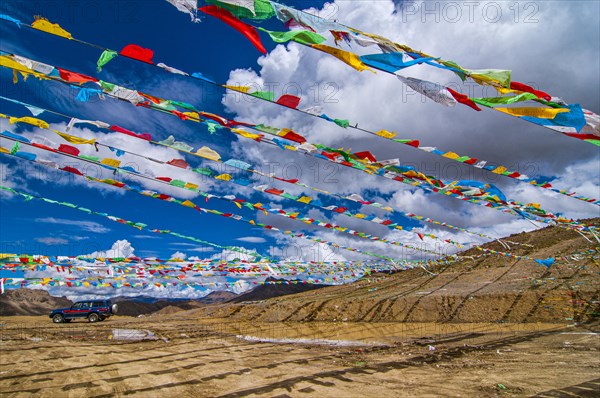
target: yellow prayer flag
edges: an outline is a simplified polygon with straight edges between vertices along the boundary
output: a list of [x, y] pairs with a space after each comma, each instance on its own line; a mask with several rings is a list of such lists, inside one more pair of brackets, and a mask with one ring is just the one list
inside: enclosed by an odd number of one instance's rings
[[498, 111], [514, 116], [519, 117], [525, 116], [546, 119], [552, 119], [556, 117], [559, 113], [563, 113], [570, 112], [570, 109], [560, 108], [548, 108], [526, 107], [520, 107], [516, 108], [492, 108]]
[[353, 216], [356, 218], [362, 219], [366, 218], [366, 215], [361, 213], [358, 213]]
[[184, 188], [192, 190], [198, 189], [200, 187], [196, 184], [190, 183], [191, 182], [186, 182]]
[[377, 132], [376, 131], [376, 135], [389, 139], [396, 137], [396, 133], [387, 131], [388, 130], [381, 130]]
[[195, 154], [198, 156], [211, 160], [216, 161], [220, 161], [221, 157], [217, 152], [205, 146], [204, 146], [197, 150]]
[[9, 122], [10, 124], [19, 123], [25, 123], [33, 125], [44, 129], [48, 129], [50, 125], [46, 122], [40, 119], [32, 117], [27, 116], [25, 117], [19, 117], [21, 118], [11, 117], [9, 118]]
[[247, 86], [235, 86], [223, 85], [224, 88], [244, 93], [248, 93], [249, 92], [251, 88]]
[[307, 204], [311, 202], [312, 200], [312, 198], [307, 196], [302, 196], [296, 201]]
[[72, 35], [57, 24], [53, 24], [46, 19], [41, 17], [37, 17], [37, 19], [31, 24], [32, 28], [39, 30], [69, 39], [72, 39]]
[[77, 145], [82, 144], [88, 144], [93, 145], [96, 141], [96, 139], [86, 139], [71, 135], [55, 130], [51, 130], [55, 133], [64, 139], [69, 142]]
[[192, 208], [194, 208], [197, 206], [194, 203], [188, 200], [185, 200], [185, 201], [181, 203], [181, 205]]
[[184, 112], [183, 114], [189, 118], [189, 120], [196, 121], [194, 122], [198, 122], [200, 121], [200, 117], [198, 113], [199, 112], [195, 112], [191, 111], [192, 112]]
[[457, 159], [461, 157], [457, 154], [453, 152], [448, 152], [446, 153], [445, 153], [441, 156], [451, 159]]
[[231, 131], [246, 138], [249, 138], [258, 141], [264, 136], [260, 134], [251, 133], [247, 131], [241, 129], [237, 129], [233, 128], [235, 129], [231, 129]]
[[507, 171], [507, 168], [503, 166], [499, 166], [495, 169], [491, 171], [496, 174], [501, 174]]
[[232, 178], [232, 176], [228, 174], [222, 174], [220, 175], [215, 177], [215, 179], [227, 181], [230, 181]]
[[100, 163], [107, 166], [114, 167], [116, 168], [120, 166], [121, 162], [121, 161], [114, 159], [108, 158], [104, 158]]
[[376, 72], [364, 64], [356, 54], [346, 51], [335, 48], [327, 45], [319, 44], [312, 44], [311, 47], [327, 53], [339, 59], [348, 65], [359, 71], [368, 70], [374, 73]]

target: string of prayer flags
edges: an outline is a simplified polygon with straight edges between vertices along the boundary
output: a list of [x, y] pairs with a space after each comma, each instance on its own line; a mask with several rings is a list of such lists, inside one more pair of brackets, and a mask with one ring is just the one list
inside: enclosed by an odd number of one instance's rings
[[[112, 179], [101, 180], [83, 173], [79, 170], [70, 166], [66, 166], [59, 169], [79, 176], [84, 177], [91, 181], [107, 184], [122, 189], [165, 201], [176, 203], [185, 207], [189, 207], [201, 212], [218, 215], [238, 221], [245, 222], [268, 230], [277, 231], [295, 238], [302, 238], [355, 252], [389, 260], [391, 258], [370, 252], [340, 245], [318, 238], [311, 237], [304, 234], [296, 234], [290, 231], [283, 231], [273, 226], [257, 222], [232, 213], [225, 213], [215, 210], [203, 208], [193, 204], [189, 205], [186, 201], [180, 201], [168, 195], [156, 193], [151, 193], [148, 190], [142, 191], [123, 182]], [[387, 244], [409, 248], [437, 255], [439, 253], [403, 244], [400, 242], [391, 241], [345, 228], [340, 227], [334, 224], [325, 223], [314, 219], [307, 218], [300, 220], [321, 227], [331, 229], [369, 240], [381, 242]], [[207, 197], [210, 196], [229, 201], [236, 200], [204, 193], [196, 188], [188, 187], [186, 183], [176, 184], [174, 180], [168, 179], [161, 180], [167, 182], [172, 186], [188, 189]], [[265, 209], [259, 204], [253, 204], [248, 203], [248, 206], [253, 209], [257, 208], [286, 218], [297, 219], [297, 215], [286, 213], [279, 209]], [[156, 181], [161, 181], [160, 177], [155, 179], [145, 175], [145, 178]], [[37, 160], [35, 156], [31, 159], [24, 158], [42, 164], [47, 165]], [[94, 163], [87, 159], [78, 157], [81, 160]]]
[[[474, 235], [491, 240], [496, 239], [490, 236], [472, 231], [411, 213], [402, 212], [374, 201], [365, 200], [363, 197], [357, 194], [347, 195], [342, 195], [304, 184], [295, 180], [284, 179], [273, 174], [269, 174], [256, 170], [249, 169], [247, 170], [264, 178], [275, 178], [276, 180], [291, 184], [343, 200], [349, 200], [364, 206], [385, 210], [416, 221], [431, 223], [435, 225]], [[119, 132], [130, 136], [149, 141], [154, 144], [167, 146], [184, 153], [205, 158], [213, 161], [220, 162], [221, 156], [215, 151], [205, 146], [194, 152], [184, 150], [185, 144], [174, 146], [177, 142], [172, 139], [164, 140], [159, 142], [153, 141], [150, 134], [138, 134], [118, 126], [112, 126], [107, 123], [99, 121], [83, 121], [72, 117], [69, 126], [75, 123], [89, 123], [93, 124], [97, 127], [112, 131]], [[302, 196], [296, 201], [307, 204], [311, 202], [312, 198], [306, 196]], [[392, 223], [387, 223], [385, 219], [381, 225], [386, 225], [391, 228], [402, 229], [402, 227]], [[27, 104], [4, 97], [0, 97], [6, 100], [15, 102], [27, 107]], [[463, 244], [447, 239], [445, 243], [457, 244], [460, 248]], [[435, 239], [444, 240], [430, 233], [428, 236]], [[21, 136], [16, 136], [9, 133], [9, 136], [13, 136], [17, 139], [25, 139]], [[212, 173], [206, 173], [202, 171], [204, 175], [212, 176]], [[194, 169], [195, 172], [202, 172], [198, 169]], [[54, 111], [47, 110], [43, 110], [52, 113]], [[232, 182], [238, 183], [237, 179]], [[37, 145], [34, 141], [33, 146]], [[277, 132], [276, 128], [273, 132]]]
[[[422, 94], [446, 106], [453, 106], [457, 102], [446, 88], [434, 83], [412, 78], [406, 78], [399, 76], [400, 80]], [[584, 127], [587, 131], [583, 134], [568, 132], [577, 130], [572, 128], [560, 128], [564, 134], [600, 146], [600, 117], [592, 112], [583, 109], [585, 119], [587, 123]], [[540, 187], [552, 190], [560, 194], [590, 203], [596, 202], [593, 198], [589, 198], [562, 190], [552, 188], [550, 183], [538, 184], [535, 179], [507, 169], [502, 175]], [[347, 120], [331, 118], [320, 112], [314, 112], [307, 110], [302, 112], [327, 120], [345, 128], [352, 127], [358, 130], [389, 139], [394, 138], [351, 126]], [[501, 92], [512, 92], [518, 94], [522, 94], [529, 92], [535, 93], [541, 97], [548, 98], [547, 94], [533, 89], [529, 86], [515, 82], [510, 89], [495, 87]], [[493, 103], [510, 103], [528, 98], [521, 95], [517, 95], [515, 99], [511, 97], [502, 97], [483, 99], [472, 99], [474, 102], [488, 106]], [[464, 156], [460, 156], [451, 159], [485, 169], [487, 162]], [[421, 147], [412, 144], [419, 141], [411, 140], [393, 140], [438, 155], [442, 152], [436, 149], [430, 151], [430, 147]], [[220, 85], [225, 88], [232, 89], [250, 95], [248, 87], [239, 88]], [[293, 103], [286, 103], [288, 99], [284, 94], [277, 102], [282, 106], [293, 105]], [[82, 90], [78, 94], [77, 98], [81, 100], [88, 100], [83, 94], [88, 94]], [[270, 100], [272, 96], [254, 95], [264, 100]], [[209, 125], [209, 132], [215, 132], [215, 128]], [[413, 58], [418, 58], [414, 53], [410, 53]], [[172, 69], [165, 70], [175, 73]], [[546, 122], [537, 124], [549, 124]], [[209, 81], [213, 84], [217, 83]], [[526, 90], [521, 91], [516, 89]]]
[[[430, 192], [437, 192], [463, 200], [482, 205], [502, 211], [515, 214], [515, 209], [528, 213], [530, 208], [512, 201], [510, 203], [498, 202], [482, 194], [472, 195], [470, 190], [461, 191], [456, 189], [439, 191], [445, 184], [434, 178], [429, 178], [413, 171], [401, 172], [401, 174], [382, 168], [376, 165], [366, 165], [355, 162], [348, 162], [347, 157], [351, 155], [338, 151], [332, 151], [344, 155], [345, 162], [339, 162], [322, 155], [318, 156], [336, 163], [372, 174], [377, 168], [382, 170], [381, 176], [414, 186], [418, 186]], [[146, 97], [156, 98], [146, 94], [142, 95], [137, 91], [125, 88], [109, 83], [100, 81], [99, 83], [106, 94], [128, 101], [137, 106], [142, 105], [147, 108], [169, 112], [181, 118], [179, 114], [171, 104], [174, 102], [168, 100], [148, 101]], [[242, 123], [228, 120], [219, 116], [200, 111], [200, 115], [207, 116], [225, 126], [231, 127]], [[548, 212], [545, 212], [541, 221], [546, 222], [550, 219], [556, 222], [564, 223], [561, 219]], [[53, 80], [65, 82], [58, 77], [48, 77]], [[539, 217], [537, 211], [534, 217]], [[249, 123], [244, 125], [251, 126]]]
[[[265, 206], [264, 210], [287, 218], [299, 220], [309, 224], [314, 224], [324, 228], [333, 229], [363, 238], [374, 240], [384, 243], [408, 248], [433, 254], [438, 254], [428, 250], [381, 238], [368, 234], [357, 231], [349, 230], [332, 223], [324, 223], [314, 219], [306, 218], [299, 218], [293, 213], [284, 211], [280, 209], [272, 209]], [[169, 183], [170, 185], [188, 189], [198, 193], [206, 197], [212, 197], [237, 203], [247, 203], [246, 199], [239, 199], [233, 195], [223, 197], [218, 195], [210, 194], [200, 191], [197, 185], [184, 182], [176, 183], [173, 179], [165, 177], [157, 177], [157, 179]], [[85, 161], [110, 167], [118, 170], [121, 162], [114, 159], [106, 158], [98, 162], [97, 160], [86, 158], [81, 158]], [[76, 148], [67, 145], [61, 144], [58, 149], [59, 152], [79, 157], [80, 151]], [[248, 170], [251, 166], [244, 162], [237, 160], [229, 160], [224, 164], [244, 170]], [[176, 159], [165, 163], [175, 167], [190, 168], [186, 161]], [[254, 188], [264, 192], [278, 196], [282, 196], [285, 191], [272, 188], [261, 189], [259, 188]], [[231, 176], [224, 174], [213, 178], [227, 181], [231, 180]], [[376, 218], [370, 218], [377, 223], [382, 223], [384, 220]], [[337, 206], [330, 208], [319, 206], [325, 210], [334, 210]], [[153, 178], [147, 175], [136, 173], [152, 180]], [[145, 158], [145, 156], [129, 152], [132, 154]], [[190, 207], [194, 208], [196, 206], [192, 203]], [[74, 172], [76, 170], [72, 169], [68, 171]], [[353, 217], [352, 213], [347, 215]], [[317, 206], [314, 202], [312, 206]]]
[[[27, 200], [36, 199], [48, 203], [62, 206], [81, 211], [90, 214], [100, 216], [115, 222], [133, 227], [141, 231], [143, 230], [149, 232], [161, 234], [166, 234], [193, 241], [202, 244], [225, 250], [230, 250], [235, 252], [239, 252], [243, 254], [248, 254], [248, 252], [237, 247], [231, 246], [224, 246], [197, 238], [188, 236], [169, 230], [152, 228], [145, 224], [140, 222], [129, 221], [119, 217], [106, 214], [108, 213], [94, 211], [69, 202], [62, 202], [35, 195], [23, 193], [12, 188], [0, 185], [1, 190], [22, 196]], [[253, 251], [253, 256], [261, 258], [270, 259]]]

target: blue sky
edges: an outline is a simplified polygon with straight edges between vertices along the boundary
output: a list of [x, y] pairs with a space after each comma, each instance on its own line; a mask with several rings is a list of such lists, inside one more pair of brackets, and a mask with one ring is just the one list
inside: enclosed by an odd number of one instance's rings
[[[298, 84], [302, 93], [302, 106], [321, 105], [328, 114], [347, 118], [369, 129], [387, 129], [429, 145], [498, 162], [540, 178], [551, 176], [555, 186], [599, 198], [599, 153], [596, 147], [490, 111], [477, 113], [465, 107], [445, 108], [406, 92], [394, 77], [357, 72], [325, 54], [294, 44], [276, 46], [261, 32], [268, 55], [264, 57], [236, 31], [206, 15], [198, 25], [165, 1], [80, 1], [76, 2], [2, 1], [0, 11], [30, 24], [34, 15], [43, 16], [72, 33], [74, 37], [118, 51], [130, 43], [154, 50], [154, 60], [188, 72], [200, 72], [218, 82]], [[438, 22], [432, 15], [422, 14], [422, 2], [414, 8], [402, 9], [397, 2], [384, 0], [355, 2], [337, 1], [323, 13], [346, 24], [391, 38], [472, 68], [512, 68], [514, 80], [525, 82], [599, 113], [600, 99], [597, 81], [599, 42], [598, 2], [540, 2], [532, 23], [517, 18], [506, 5], [502, 19], [493, 23], [476, 7], [473, 21], [465, 17], [453, 22], [444, 13]], [[167, 98], [189, 102], [204, 110], [281, 127], [291, 127], [314, 142], [358, 150], [369, 150], [380, 159], [398, 158], [444, 180], [465, 179], [486, 180], [499, 186], [507, 196], [525, 203], [538, 201], [546, 209], [576, 218], [599, 216], [598, 208], [493, 175], [485, 175], [473, 169], [366, 136], [266, 103], [252, 103], [197, 80], [166, 73], [152, 66], [117, 57], [97, 73], [96, 62], [102, 51], [0, 20], [0, 49]], [[13, 85], [11, 72], [3, 67], [0, 72], [1, 95], [84, 119], [99, 119], [138, 132], [150, 132], [157, 141], [172, 135], [198, 148], [206, 144], [228, 158], [242, 159], [267, 172], [265, 161], [276, 162], [276, 172], [300, 170], [302, 182], [338, 193], [356, 193], [400, 209], [499, 237], [534, 228], [530, 223], [439, 195], [432, 195], [350, 170], [329, 167], [325, 162], [310, 160], [221, 133], [209, 134], [204, 126], [182, 122], [174, 117], [112, 101], [75, 102], [73, 92], [58, 83], [30, 80]], [[190, 209], [97, 184], [87, 183], [66, 173], [43, 168], [0, 155], [1, 181], [15, 188], [52, 199], [69, 202], [158, 228], [171, 230], [223, 245], [233, 245], [292, 258], [298, 251], [289, 239], [222, 217], [197, 213]], [[0, 251], [52, 255], [79, 255], [107, 250], [117, 241], [128, 240], [138, 256], [166, 258], [177, 252], [208, 258], [220, 252], [172, 237], [144, 232], [94, 216], [37, 201], [27, 202], [0, 194]], [[231, 194], [290, 210], [304, 211], [312, 217], [392, 239], [421, 244], [420, 239], [359, 220], [330, 215], [229, 184], [215, 184], [203, 180], [205, 191], [222, 195]], [[324, 239], [384, 254], [404, 255], [395, 248], [321, 230], [289, 220], [257, 214], [214, 199], [208, 202], [171, 187], [168, 193], [223, 212], [232, 212], [286, 229], [308, 232]], [[444, 84], [463, 84], [426, 66], [409, 68], [407, 74]], [[450, 231], [391, 217], [407, 227], [462, 241], [473, 239]], [[0, 100], [0, 112], [17, 116], [30, 115], [25, 108]], [[297, 8], [322, 7], [325, 2], [313, 1], [284, 2]], [[304, 253], [298, 256], [307, 260], [315, 250], [306, 241], [297, 241]], [[65, 119], [45, 113], [41, 116], [51, 123], [65, 123]], [[363, 258], [335, 250], [333, 257], [343, 259]], [[150, 151], [150, 147], [126, 140], [136, 151]], [[263, 24], [267, 29], [284, 30], [277, 21]], [[156, 151], [162, 160], [182, 156]], [[96, 129], [77, 130], [83, 135], [92, 136]], [[338, 203], [330, 198], [319, 197], [326, 205]], [[358, 211], [359, 207], [349, 201], [343, 205]], [[193, 167], [201, 164], [197, 159], [187, 159]], [[463, 92], [470, 94], [473, 86], [464, 85]], [[15, 129], [31, 136], [33, 129]], [[288, 190], [291, 186], [271, 184]], [[326, 251], [320, 258], [333, 255]]]

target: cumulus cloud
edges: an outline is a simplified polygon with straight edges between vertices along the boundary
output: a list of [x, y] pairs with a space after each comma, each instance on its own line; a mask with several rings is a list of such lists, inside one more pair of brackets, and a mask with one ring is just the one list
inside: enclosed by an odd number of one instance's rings
[[179, 259], [184, 260], [187, 258], [187, 254], [186, 254], [182, 252], [178, 251], [174, 253], [169, 257], [172, 259]]
[[117, 240], [112, 246], [109, 250], [100, 251], [96, 251], [85, 256], [87, 257], [94, 258], [112, 258], [129, 257], [134, 256], [135, 251], [130, 242], [126, 240]]
[[[295, 43], [278, 46], [267, 55], [260, 58], [258, 70], [232, 70], [228, 83], [271, 89], [278, 95], [288, 92], [302, 97], [301, 108], [319, 104], [329, 116], [350, 119], [351, 123], [375, 131], [382, 129], [397, 132], [399, 137], [419, 139], [422, 145], [433, 146], [505, 165], [533, 177], [551, 177], [555, 186], [595, 198], [600, 197], [598, 175], [600, 160], [597, 149], [588, 144], [489, 110], [477, 112], [462, 106], [447, 108], [425, 99], [401, 84], [395, 77], [382, 73], [357, 72], [334, 58]], [[335, 19], [367, 32], [376, 33], [434, 55], [453, 60], [468, 68], [511, 68], [514, 80], [527, 83], [597, 112], [600, 105], [598, 88], [585, 82], [597, 81], [599, 38], [591, 32], [598, 30], [598, 3], [536, 3], [535, 15], [527, 21], [521, 12], [517, 21], [509, 8], [495, 2], [479, 4], [470, 16], [463, 6], [460, 21], [441, 3], [411, 2], [398, 4], [391, 1], [350, 2], [336, 1], [322, 10], [310, 10], [327, 14], [335, 10]], [[400, 158], [401, 162], [448, 181], [467, 179], [485, 181], [498, 186], [510, 198], [526, 203], [540, 203], [546, 210], [576, 218], [600, 216], [600, 211], [596, 206], [460, 164], [349, 129], [345, 130], [327, 122], [265, 103], [250, 104], [237, 94], [223, 97], [224, 105], [241, 119], [292, 128], [310, 141], [340, 147], [371, 151], [379, 159]], [[271, 162], [280, 174], [292, 163], [301, 170], [301, 182], [337, 193], [360, 193], [371, 199], [383, 194], [383, 200], [399, 210], [419, 214], [462, 227], [472, 228], [496, 237], [533, 228], [531, 223], [494, 210], [434, 194], [307, 157], [241, 140], [233, 144], [234, 151], [257, 163]], [[417, 66], [404, 70], [402, 74], [458, 87], [469, 96], [494, 96], [492, 92], [471, 84], [464, 84], [451, 73], [427, 66]], [[426, 225], [421, 230], [434, 230], [438, 235], [464, 241], [474, 237]], [[361, 221], [353, 222], [339, 216], [339, 223], [369, 231], [373, 226]], [[483, 13], [483, 8], [504, 7], [500, 19]], [[565, 64], [577, 65], [577, 74], [569, 73]], [[349, 50], [360, 52], [376, 51], [355, 46]], [[427, 14], [421, 14], [425, 7], [440, 10]], [[389, 230], [377, 231], [387, 237], [393, 236]], [[342, 237], [338, 233], [330, 239], [338, 242]], [[363, 243], [352, 242], [357, 248]], [[556, 37], [556, 25], [561, 33]]]

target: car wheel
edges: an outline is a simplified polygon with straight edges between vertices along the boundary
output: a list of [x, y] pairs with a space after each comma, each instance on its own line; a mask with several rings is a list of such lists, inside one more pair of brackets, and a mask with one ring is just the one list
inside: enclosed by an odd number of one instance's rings
[[59, 314], [55, 314], [52, 318], [53, 322], [56, 323], [62, 323], [64, 322], [64, 318], [63, 315]]
[[88, 321], [91, 323], [97, 322], [99, 321], [99, 317], [98, 314], [94, 313], [93, 313], [88, 316]]

